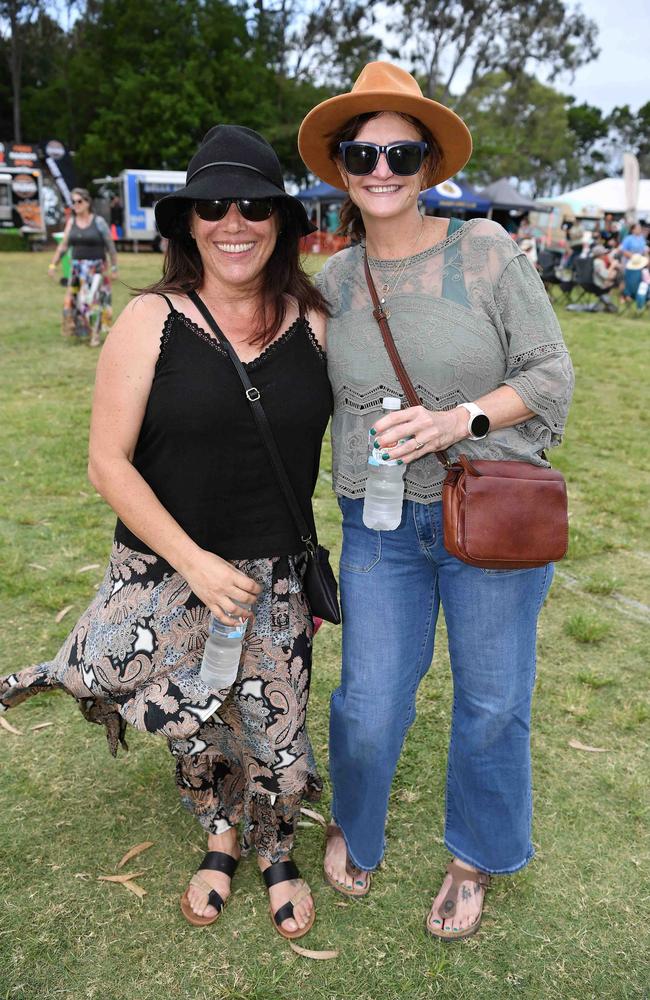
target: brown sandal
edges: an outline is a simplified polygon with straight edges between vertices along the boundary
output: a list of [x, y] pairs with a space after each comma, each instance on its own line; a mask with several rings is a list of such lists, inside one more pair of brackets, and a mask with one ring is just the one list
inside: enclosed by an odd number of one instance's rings
[[468, 927], [461, 930], [446, 931], [432, 927], [431, 920], [433, 909], [429, 912], [426, 923], [427, 932], [432, 936], [443, 941], [452, 941], [468, 938], [477, 932], [480, 926], [482, 918], [485, 893], [490, 884], [490, 876], [485, 872], [468, 870], [460, 866], [455, 860], [448, 864], [446, 873], [451, 875], [452, 883], [444, 900], [437, 910], [438, 915], [442, 918], [441, 923], [446, 919], [453, 918], [456, 912], [458, 893], [463, 882], [474, 882], [481, 886], [484, 891], [479, 914], [476, 920]]
[[269, 906], [272, 923], [277, 932], [286, 939], [295, 939], [300, 938], [307, 934], [314, 924], [315, 918], [315, 908], [312, 909], [308, 923], [302, 928], [298, 927], [295, 931], [288, 931], [281, 926], [284, 921], [294, 918], [294, 907], [310, 895], [311, 891], [309, 886], [300, 876], [299, 870], [292, 860], [274, 862], [261, 873], [267, 889], [286, 881], [297, 881], [296, 891], [290, 900], [275, 911]]
[[[353, 865], [348, 858], [346, 865], [347, 874], [356, 880], [356, 876], [363, 872], [367, 876], [366, 883], [363, 887], [359, 888], [356, 887], [348, 888], [337, 881], [324, 869], [325, 878], [329, 885], [336, 891], [348, 897], [359, 898], [366, 896], [369, 892], [371, 887], [371, 874]], [[334, 823], [329, 823], [326, 829], [326, 842], [333, 836], [343, 836], [340, 828]]]
[[196, 873], [192, 877], [189, 883], [206, 893], [208, 905], [213, 906], [217, 912], [212, 916], [207, 917], [196, 914], [189, 903], [188, 890], [184, 892], [180, 899], [181, 910], [187, 921], [194, 926], [200, 927], [207, 926], [215, 922], [219, 917], [225, 904], [220, 894], [198, 873], [202, 870], [212, 870], [222, 872], [232, 879], [238, 864], [238, 860], [230, 855], [219, 851], [207, 851]]

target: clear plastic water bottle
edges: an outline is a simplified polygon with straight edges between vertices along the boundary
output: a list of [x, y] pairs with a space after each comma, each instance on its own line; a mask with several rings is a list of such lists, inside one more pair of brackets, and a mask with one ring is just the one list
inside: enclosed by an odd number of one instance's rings
[[[368, 471], [363, 512], [363, 524], [370, 529], [386, 531], [396, 529], [401, 521], [404, 490], [404, 478], [405, 466], [397, 464], [397, 460], [385, 460], [381, 458], [382, 449], [375, 448], [373, 438], [369, 435]], [[384, 397], [382, 403], [384, 414], [396, 411], [401, 408], [401, 400], [396, 397]]]
[[200, 677], [203, 682], [210, 690], [217, 691], [231, 686], [234, 682], [237, 675], [242, 650], [243, 640], [249, 620], [242, 618], [237, 625], [225, 624], [211, 614], [200, 671]]

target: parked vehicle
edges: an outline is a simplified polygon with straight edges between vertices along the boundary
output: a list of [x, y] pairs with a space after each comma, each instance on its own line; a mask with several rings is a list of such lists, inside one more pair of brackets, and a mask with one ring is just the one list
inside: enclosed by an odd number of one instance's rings
[[32, 243], [41, 243], [46, 237], [45, 214], [42, 171], [36, 168], [3, 166], [0, 170], [0, 228], [10, 228], [17, 229]]
[[117, 196], [121, 203], [122, 211], [122, 224], [108, 219], [115, 226], [114, 239], [122, 246], [130, 244], [132, 249], [137, 250], [140, 243], [150, 245], [155, 249], [160, 249], [160, 238], [155, 225], [154, 210], [155, 203], [165, 195], [185, 186], [185, 173], [180, 171], [141, 169], [128, 169], [121, 172], [118, 177], [107, 177], [95, 179], [93, 183], [99, 186], [103, 202], [108, 205]]

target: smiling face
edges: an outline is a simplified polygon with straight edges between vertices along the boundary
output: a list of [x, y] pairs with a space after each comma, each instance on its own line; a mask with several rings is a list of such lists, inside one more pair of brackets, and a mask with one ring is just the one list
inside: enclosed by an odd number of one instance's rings
[[[418, 196], [424, 184], [426, 160], [416, 175], [406, 176], [394, 174], [388, 165], [385, 156], [382, 152], [372, 173], [360, 176], [347, 173], [340, 160], [336, 160], [338, 167], [351, 199], [358, 207], [365, 218], [393, 218], [412, 211], [417, 205]], [[389, 112], [385, 112], [365, 122], [353, 138], [359, 141], [371, 142], [382, 146], [401, 141], [421, 141], [423, 137], [415, 126], [399, 115]]]
[[241, 215], [235, 203], [229, 207], [223, 219], [213, 222], [205, 221], [199, 217], [193, 209], [190, 218], [190, 228], [202, 261], [205, 281], [216, 280], [222, 287], [240, 290], [256, 289], [266, 265], [274, 250], [278, 233], [278, 214], [276, 210], [269, 219], [258, 222], [250, 222]]

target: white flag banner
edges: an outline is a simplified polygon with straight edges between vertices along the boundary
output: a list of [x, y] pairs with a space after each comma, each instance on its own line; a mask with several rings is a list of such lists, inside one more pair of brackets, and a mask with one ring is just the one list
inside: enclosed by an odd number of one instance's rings
[[623, 155], [623, 173], [625, 194], [626, 220], [630, 225], [637, 221], [637, 210], [639, 194], [639, 166], [637, 158], [632, 152], [625, 152]]

